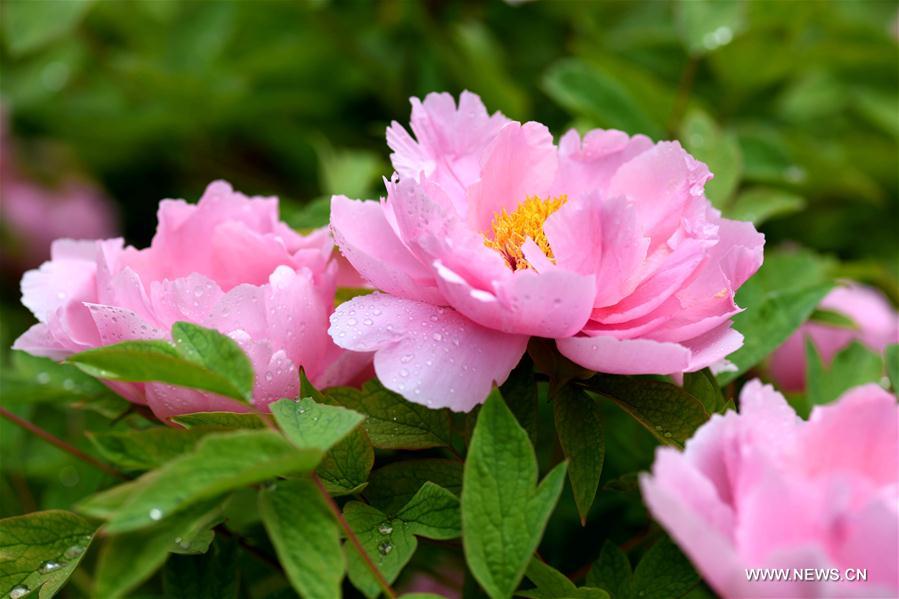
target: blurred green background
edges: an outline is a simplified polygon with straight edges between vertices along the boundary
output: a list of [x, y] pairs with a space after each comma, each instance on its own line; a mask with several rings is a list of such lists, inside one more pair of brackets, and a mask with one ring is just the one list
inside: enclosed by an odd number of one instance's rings
[[[709, 192], [716, 204], [736, 216], [757, 218], [773, 243], [789, 240], [840, 256], [857, 277], [872, 279], [895, 298], [899, 213], [897, 136], [899, 132], [899, 54], [896, 41], [896, 2], [867, 1], [725, 2], [634, 2], [542, 1], [521, 3], [389, 0], [379, 1], [191, 1], [4, 0], [0, 90], [18, 146], [50, 141], [69, 169], [75, 163], [120, 203], [125, 237], [138, 246], [148, 243], [154, 229], [156, 204], [163, 196], [196, 199], [208, 181], [223, 177], [250, 194], [277, 194], [289, 202], [285, 214], [298, 226], [324, 222], [323, 202], [303, 211], [303, 205], [334, 192], [373, 197], [381, 191], [380, 176], [389, 174], [383, 128], [392, 120], [408, 121], [408, 97], [436, 90], [479, 92], [489, 108], [514, 118], [543, 120], [559, 136], [568, 126], [618, 128], [658, 139], [678, 138], [717, 174]], [[41, 168], [45, 155], [23, 152], [22, 166], [52, 181], [56, 168]]]
[[[384, 131], [390, 121], [408, 122], [410, 96], [468, 89], [481, 95], [488, 107], [517, 119], [544, 121], [558, 137], [568, 128], [616, 128], [661, 140], [676, 138], [716, 173], [707, 194], [729, 217], [753, 220], [767, 234], [769, 247], [802, 245], [833, 258], [837, 274], [876, 285], [899, 303], [899, 26], [896, 1], [732, 1], [642, 2], [535, 1], [525, 3], [405, 0], [357, 1], [3, 0], [0, 4], [0, 100], [9, 122], [0, 175], [53, 191], [74, 175], [94, 181], [119, 208], [122, 235], [133, 245], [146, 246], [155, 230], [157, 202], [166, 196], [196, 200], [209, 180], [224, 178], [247, 194], [280, 195], [285, 218], [298, 228], [325, 225], [329, 193], [375, 198], [383, 191], [379, 178], [390, 174]], [[5, 423], [0, 424], [0, 455], [17, 457], [0, 479], [3, 514], [67, 506], [98, 488], [103, 476]], [[578, 566], [584, 548], [607, 536], [623, 542], [645, 518], [633, 500], [606, 494], [599, 509], [609, 515], [580, 530], [564, 512], [550, 528], [545, 541], [555, 563]], [[609, 432], [606, 474], [610, 478], [647, 467], [655, 443], [629, 420], [619, 418]], [[18, 278], [35, 260], [1, 260], [0, 343], [4, 349], [32, 320], [18, 300]], [[82, 430], [107, 423], [98, 414], [45, 404], [16, 411], [86, 448]], [[12, 257], [33, 234], [0, 210], [0, 253]], [[9, 186], [1, 186], [0, 207], [13, 204]]]

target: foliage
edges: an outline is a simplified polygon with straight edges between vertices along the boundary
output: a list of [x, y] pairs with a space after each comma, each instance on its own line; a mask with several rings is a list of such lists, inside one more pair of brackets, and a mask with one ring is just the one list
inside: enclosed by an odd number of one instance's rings
[[[845, 276], [874, 285], [899, 302], [899, 239], [889, 224], [899, 221], [899, 182], [896, 177], [899, 88], [893, 2], [753, 3], [735, 1], [467, 3], [463, 2], [263, 2], [33, 2], [10, 0], [2, 5], [0, 94], [30, 174], [52, 183], [57, 165], [72, 166], [100, 182], [123, 207], [125, 238], [146, 242], [158, 198], [195, 195], [207, 181], [226, 175], [239, 188], [281, 195], [283, 218], [299, 229], [327, 223], [329, 193], [376, 197], [388, 168], [382, 145], [384, 126], [407, 117], [409, 96], [468, 88], [513, 118], [540, 120], [553, 129], [605, 127], [676, 140], [714, 170], [708, 196], [727, 217], [754, 221], [767, 236], [765, 265], [740, 289], [735, 327], [746, 341], [730, 358], [736, 369], [686, 374], [682, 386], [658, 377], [586, 374], [559, 359], [550, 369], [535, 345], [506, 383], [470, 416], [410, 404], [373, 379], [357, 387], [316, 389], [303, 377], [299, 396], [279, 400], [268, 414], [205, 413], [177, 417], [166, 423], [121, 399], [95, 378], [161, 382], [215, 392], [246, 404], [253, 390], [252, 366], [237, 344], [214, 331], [179, 322], [168, 341], [129, 342], [77, 354], [65, 364], [5, 351], [0, 376], [0, 404], [9, 414], [37, 424], [90, 458], [117, 469], [120, 479], [0, 419], [0, 595], [49, 597], [65, 586], [66, 596], [315, 597], [402, 592], [416, 576], [428, 575], [468, 597], [672, 597], [707, 593], [690, 563], [649, 521], [634, 482], [660, 445], [680, 446], [712, 415], [734, 408], [739, 389], [752, 375], [765, 377], [767, 356], [807, 320], [852, 327], [816, 305]], [[880, 355], [852, 344], [827, 363], [808, 346], [809, 389], [789, 397], [802, 415], [859, 383], [899, 384], [899, 345]], [[14, 287], [19, 273], [10, 271], [0, 299], [3, 348], [28, 325]]]

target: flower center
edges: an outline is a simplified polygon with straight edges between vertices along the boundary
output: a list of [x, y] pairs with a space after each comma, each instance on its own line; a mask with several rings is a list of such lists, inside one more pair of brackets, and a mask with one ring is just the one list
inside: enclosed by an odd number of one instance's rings
[[516, 270], [530, 267], [521, 249], [526, 240], [530, 237], [548, 258], [554, 262], [553, 253], [543, 230], [543, 225], [547, 218], [567, 202], [567, 195], [563, 195], [545, 200], [537, 196], [530, 196], [509, 213], [504, 209], [494, 215], [491, 225], [492, 236], [484, 239], [485, 245], [501, 253], [511, 269]]

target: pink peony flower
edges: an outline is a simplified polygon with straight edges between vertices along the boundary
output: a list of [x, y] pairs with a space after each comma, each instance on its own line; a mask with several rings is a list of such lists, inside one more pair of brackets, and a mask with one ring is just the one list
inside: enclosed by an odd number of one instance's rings
[[[644, 498], [653, 516], [666, 528], [714, 589], [724, 597], [796, 597], [897, 596], [899, 585], [899, 413], [895, 398], [876, 385], [857, 386], [831, 405], [815, 408], [808, 422], [800, 420], [779, 393], [755, 380], [747, 384], [741, 395], [741, 412], [715, 416], [698, 430], [682, 453], [672, 448], [659, 448], [652, 473], [640, 477]], [[747, 581], [746, 568], [835, 568], [842, 577], [846, 569], [867, 569], [868, 582]]]
[[[23, 302], [40, 321], [17, 340], [13, 348], [58, 359], [79, 351], [125, 340], [165, 338], [175, 321], [187, 321], [215, 329], [233, 338], [248, 353], [256, 373], [254, 400], [258, 407], [298, 393], [298, 367], [303, 367], [316, 385], [327, 386], [348, 382], [366, 366], [367, 356], [340, 351], [327, 336], [328, 318], [333, 308], [338, 264], [332, 257], [332, 245], [326, 229], [302, 237], [278, 220], [277, 198], [247, 198], [223, 182], [210, 183], [197, 206], [178, 200], [161, 201], [157, 231], [150, 247], [144, 250], [124, 246], [122, 239], [87, 241], [57, 240], [52, 247], [52, 259], [22, 278]], [[147, 404], [160, 419], [188, 412], [248, 409], [240, 403], [214, 394], [156, 383], [108, 383], [130, 401]]]
[[332, 317], [331, 335], [339, 346], [356, 351], [375, 351], [375, 370], [385, 386], [418, 403], [466, 411], [483, 401], [493, 383], [504, 381], [525, 350], [529, 336], [556, 339], [560, 352], [584, 367], [603, 372], [671, 374], [697, 370], [722, 359], [741, 345], [742, 336], [731, 328], [731, 317], [739, 311], [733, 292], [761, 265], [763, 238], [750, 224], [723, 219], [704, 196], [703, 187], [712, 174], [675, 142], [652, 143], [648, 138], [615, 131], [567, 132], [557, 146], [543, 124], [513, 122], [498, 113], [489, 115], [477, 95], [463, 92], [457, 105], [449, 94], [431, 94], [422, 102], [413, 98], [411, 125], [415, 138], [395, 122], [386, 130], [395, 172], [380, 203], [355, 201], [339, 195], [332, 198], [331, 227], [341, 252], [364, 277], [386, 294], [357, 298], [339, 308]]
[[874, 351], [881, 353], [888, 344], [899, 343], [899, 315], [879, 291], [855, 284], [832, 290], [820, 303], [821, 308], [841, 313], [855, 322], [857, 329], [849, 329], [816, 322], [806, 323], [771, 355], [769, 372], [781, 389], [788, 391], [800, 391], [804, 389], [806, 368], [805, 338], [809, 336], [825, 363], [829, 363], [838, 352], [856, 339]]
[[5, 112], [0, 106], [0, 224], [12, 241], [12, 247], [4, 248], [2, 263], [16, 272], [38, 265], [49, 257], [49, 248], [52, 241], [59, 238], [91, 239], [116, 235], [118, 216], [115, 206], [103, 192], [88, 180], [64, 173], [56, 185], [51, 185], [33, 179], [20, 170], [15, 162], [15, 147], [9, 135]]

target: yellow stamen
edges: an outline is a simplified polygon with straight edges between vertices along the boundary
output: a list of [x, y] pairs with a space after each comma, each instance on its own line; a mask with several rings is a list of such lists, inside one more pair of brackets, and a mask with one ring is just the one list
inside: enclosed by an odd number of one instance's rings
[[567, 195], [562, 195], [545, 201], [537, 196], [530, 196], [509, 213], [504, 209], [494, 215], [491, 225], [492, 237], [485, 236], [485, 245], [501, 253], [512, 270], [529, 268], [530, 264], [525, 259], [521, 248], [529, 236], [550, 260], [554, 262], [554, 256], [543, 229], [543, 225], [547, 218], [567, 202]]

